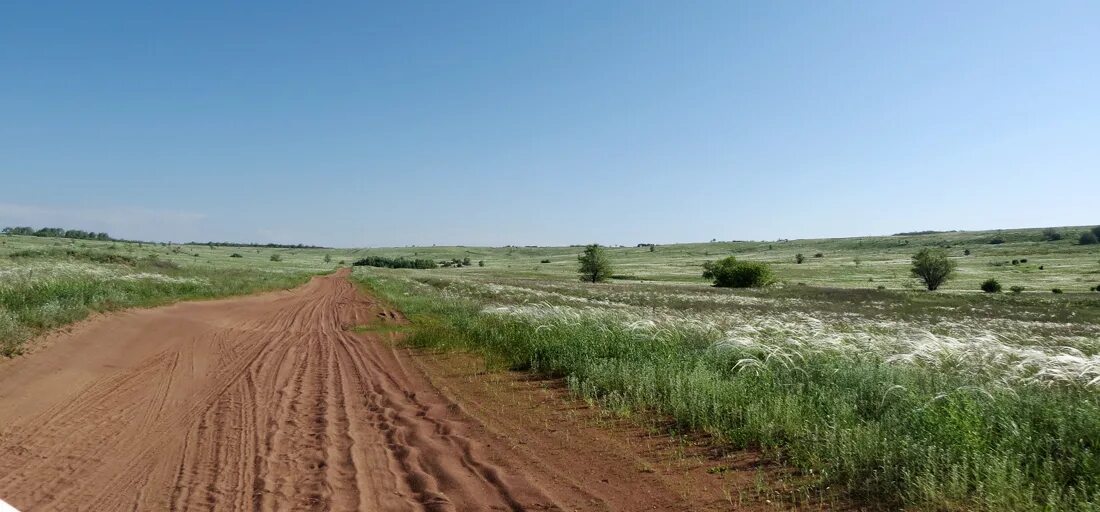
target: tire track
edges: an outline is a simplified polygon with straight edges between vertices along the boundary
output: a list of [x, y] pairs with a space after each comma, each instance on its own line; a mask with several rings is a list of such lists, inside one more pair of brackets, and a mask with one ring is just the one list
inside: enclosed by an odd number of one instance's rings
[[[556, 501], [521, 469], [502, 465], [500, 455], [488, 457], [484, 449], [493, 441], [451, 402], [402, 363], [384, 334], [353, 334], [346, 328], [368, 322], [401, 323], [404, 318], [357, 291], [343, 273], [317, 279], [296, 290], [241, 299], [184, 304], [105, 317], [100, 328], [83, 331], [19, 362], [0, 376], [0, 390], [11, 381], [21, 383], [13, 393], [0, 395], [0, 497], [25, 510], [557, 510]], [[33, 404], [29, 396], [42, 396], [44, 403], [28, 413], [9, 404]], [[59, 369], [50, 363], [59, 354], [76, 363]]]

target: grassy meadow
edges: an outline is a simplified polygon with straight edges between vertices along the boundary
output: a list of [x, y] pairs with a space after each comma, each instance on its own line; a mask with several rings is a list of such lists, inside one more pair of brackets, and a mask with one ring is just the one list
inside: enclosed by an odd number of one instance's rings
[[[281, 249], [119, 242], [24, 236], [0, 236], [0, 356], [13, 356], [21, 353], [31, 338], [46, 331], [83, 319], [93, 312], [163, 304], [179, 300], [212, 298], [293, 287], [305, 282], [310, 276], [333, 271], [339, 264], [340, 258], [351, 258], [347, 251], [308, 249]], [[278, 255], [279, 261], [272, 261], [272, 255]]]
[[[673, 419], [681, 428], [705, 431], [728, 446], [758, 448], [807, 476], [811, 484], [789, 497], [796, 502], [838, 488], [861, 502], [891, 508], [942, 510], [1100, 510], [1100, 293], [1090, 290], [1100, 283], [1100, 246], [1076, 244], [1078, 228], [1065, 228], [1064, 240], [1043, 241], [1041, 229], [781, 242], [736, 242], [608, 249], [616, 278], [596, 285], [579, 282], [575, 273], [578, 248], [397, 248], [366, 251], [375, 256], [436, 259], [471, 258], [472, 266], [423, 270], [356, 268], [356, 278], [410, 315], [416, 327], [409, 341], [420, 346], [474, 351], [501, 366], [564, 378], [573, 391], [624, 415], [652, 414]], [[771, 263], [780, 282], [766, 289], [714, 289], [700, 278], [702, 262], [728, 256]], [[937, 292], [926, 292], [908, 275], [911, 254], [926, 246], [945, 247], [958, 264], [957, 276]], [[1006, 293], [980, 293], [978, 284], [992, 276], [1003, 283]], [[1024, 287], [1022, 294], [1006, 292], [1012, 286]]]
[[[610, 283], [586, 284], [576, 278], [578, 247], [419, 247], [352, 249], [287, 249], [127, 243], [0, 235], [0, 339], [5, 355], [17, 354], [31, 336], [102, 310], [289, 287], [364, 257], [446, 260], [470, 258], [469, 266], [417, 270], [356, 267], [353, 278], [404, 311], [413, 321], [410, 344], [478, 352], [494, 365], [563, 378], [574, 392], [623, 415], [653, 415], [674, 420], [678, 428], [708, 432], [719, 444], [760, 449], [807, 477], [794, 502], [840, 489], [861, 502], [892, 508], [940, 510], [1100, 510], [1100, 292], [1100, 245], [1078, 245], [1083, 227], [1059, 228], [1065, 238], [1047, 242], [1039, 229], [765, 242], [726, 242], [607, 248], [614, 270]], [[701, 278], [702, 263], [728, 256], [771, 264], [778, 282], [764, 289], [717, 289]], [[943, 247], [958, 265], [956, 275], [937, 292], [927, 292], [909, 275], [910, 257], [921, 247]], [[978, 291], [981, 281], [997, 278], [1006, 292], [989, 294]]]

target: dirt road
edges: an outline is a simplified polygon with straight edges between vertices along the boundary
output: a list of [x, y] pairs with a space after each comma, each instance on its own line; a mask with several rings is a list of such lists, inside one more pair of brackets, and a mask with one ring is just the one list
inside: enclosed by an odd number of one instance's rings
[[[34, 354], [0, 365], [0, 498], [23, 510], [553, 510], [668, 509], [683, 500], [634, 468], [608, 467], [606, 472], [622, 482], [613, 489], [591, 490], [592, 484], [566, 475], [573, 460], [586, 471], [618, 462], [578, 452], [522, 430], [495, 431], [439, 390], [403, 353], [393, 347], [385, 325], [404, 322], [401, 316], [357, 291], [342, 271], [293, 290], [237, 299], [190, 303], [114, 314], [82, 323]], [[516, 457], [514, 446], [548, 444], [555, 464], [532, 464], [538, 453]], [[348, 327], [374, 325], [359, 334]]]

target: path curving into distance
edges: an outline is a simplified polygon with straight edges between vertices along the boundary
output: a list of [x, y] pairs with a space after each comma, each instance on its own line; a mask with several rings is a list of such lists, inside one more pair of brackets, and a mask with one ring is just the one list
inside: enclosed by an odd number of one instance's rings
[[348, 327], [403, 322], [402, 316], [356, 290], [343, 270], [293, 290], [242, 298], [190, 303], [111, 314], [79, 324], [39, 352], [0, 365], [0, 498], [23, 511], [66, 510], [557, 510], [594, 502], [585, 491], [561, 486], [545, 489], [538, 468], [510, 466], [508, 445], [440, 393], [388, 341], [393, 334], [380, 327], [356, 334]]

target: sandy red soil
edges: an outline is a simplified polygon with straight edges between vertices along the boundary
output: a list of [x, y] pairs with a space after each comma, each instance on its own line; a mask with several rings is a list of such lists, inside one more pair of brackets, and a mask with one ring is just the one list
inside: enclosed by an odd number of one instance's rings
[[[343, 271], [289, 291], [225, 300], [186, 303], [101, 316], [52, 337], [44, 349], [0, 365], [0, 498], [23, 510], [701, 510], [753, 508], [749, 503], [738, 504], [759, 464], [752, 455], [725, 459], [731, 471], [707, 472], [716, 462], [697, 455], [691, 445], [611, 419], [564, 395], [552, 382], [530, 381], [515, 374], [479, 371], [479, 360], [468, 356], [434, 354], [397, 348], [396, 335], [384, 326], [404, 323], [403, 316], [357, 291]], [[350, 326], [374, 326], [357, 333]]]

